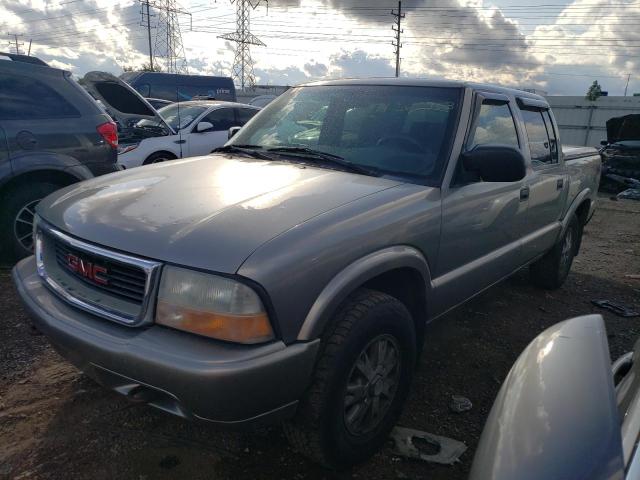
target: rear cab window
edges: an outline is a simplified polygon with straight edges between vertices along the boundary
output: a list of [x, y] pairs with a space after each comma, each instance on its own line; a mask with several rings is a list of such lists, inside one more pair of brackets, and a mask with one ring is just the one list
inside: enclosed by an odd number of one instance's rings
[[549, 165], [557, 164], [559, 160], [559, 151], [556, 131], [548, 108], [520, 104], [520, 112], [523, 121], [528, 142], [532, 165], [533, 168], [540, 168]]

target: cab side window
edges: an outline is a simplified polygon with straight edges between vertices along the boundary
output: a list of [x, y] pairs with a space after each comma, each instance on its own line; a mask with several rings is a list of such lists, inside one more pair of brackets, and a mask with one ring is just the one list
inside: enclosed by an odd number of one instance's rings
[[208, 131], [226, 131], [235, 125], [236, 119], [235, 121], [234, 109], [230, 108], [221, 108], [212, 111], [200, 120], [203, 121], [209, 122], [213, 125], [213, 129]]
[[489, 145], [487, 144], [512, 146], [518, 148], [519, 144], [513, 117], [508, 104], [503, 103], [499, 104], [494, 104], [486, 101], [481, 106], [476, 126], [474, 131], [467, 142], [467, 149], [469, 150], [478, 145]]
[[532, 163], [533, 167], [556, 163], [558, 158], [557, 146], [557, 142], [553, 128], [548, 112], [537, 109], [535, 110], [523, 109], [521, 112], [527, 134]]

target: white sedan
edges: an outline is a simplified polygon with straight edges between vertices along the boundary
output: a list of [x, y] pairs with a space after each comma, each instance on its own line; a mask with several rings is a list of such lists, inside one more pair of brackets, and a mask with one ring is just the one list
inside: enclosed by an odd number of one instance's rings
[[[118, 164], [126, 168], [130, 168], [175, 159], [209, 154], [214, 149], [222, 146], [228, 141], [228, 132], [231, 127], [245, 125], [261, 108], [244, 104], [219, 101], [196, 100], [171, 104], [157, 110], [162, 119], [144, 119], [136, 124], [135, 129], [140, 134], [121, 141], [118, 154]], [[148, 136], [141, 133], [147, 131]]]

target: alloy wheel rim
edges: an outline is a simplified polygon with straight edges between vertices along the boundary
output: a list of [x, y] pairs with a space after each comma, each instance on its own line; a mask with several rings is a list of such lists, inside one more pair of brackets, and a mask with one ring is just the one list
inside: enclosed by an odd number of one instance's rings
[[561, 255], [561, 261], [564, 269], [568, 268], [572, 254], [573, 246], [573, 236], [572, 231], [570, 228], [565, 236], [562, 248]]
[[27, 251], [33, 251], [33, 223], [35, 215], [35, 208], [41, 199], [37, 199], [26, 204], [17, 214], [14, 223], [14, 236], [17, 242]]
[[380, 423], [388, 411], [395, 397], [399, 382], [401, 362], [399, 345], [394, 336], [383, 334], [372, 339], [359, 355], [348, 377], [344, 400], [343, 411], [345, 427], [350, 434], [357, 436], [364, 435], [374, 430]]

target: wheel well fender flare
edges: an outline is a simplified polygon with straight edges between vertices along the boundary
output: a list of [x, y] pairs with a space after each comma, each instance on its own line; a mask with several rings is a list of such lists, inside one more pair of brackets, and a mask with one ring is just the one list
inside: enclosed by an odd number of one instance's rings
[[318, 296], [308, 312], [297, 337], [297, 341], [307, 341], [315, 339], [321, 335], [337, 308], [351, 293], [371, 279], [390, 271], [405, 268], [411, 269], [419, 273], [424, 283], [426, 300], [428, 304], [431, 288], [431, 275], [427, 260], [421, 252], [413, 247], [405, 245], [397, 245], [376, 251], [358, 259], [346, 267], [331, 279]]
[[592, 193], [591, 189], [587, 188], [577, 195], [570, 206], [562, 220], [562, 227], [559, 238], [562, 238], [566, 231], [573, 216], [584, 202], [586, 200], [591, 201], [590, 197]]

